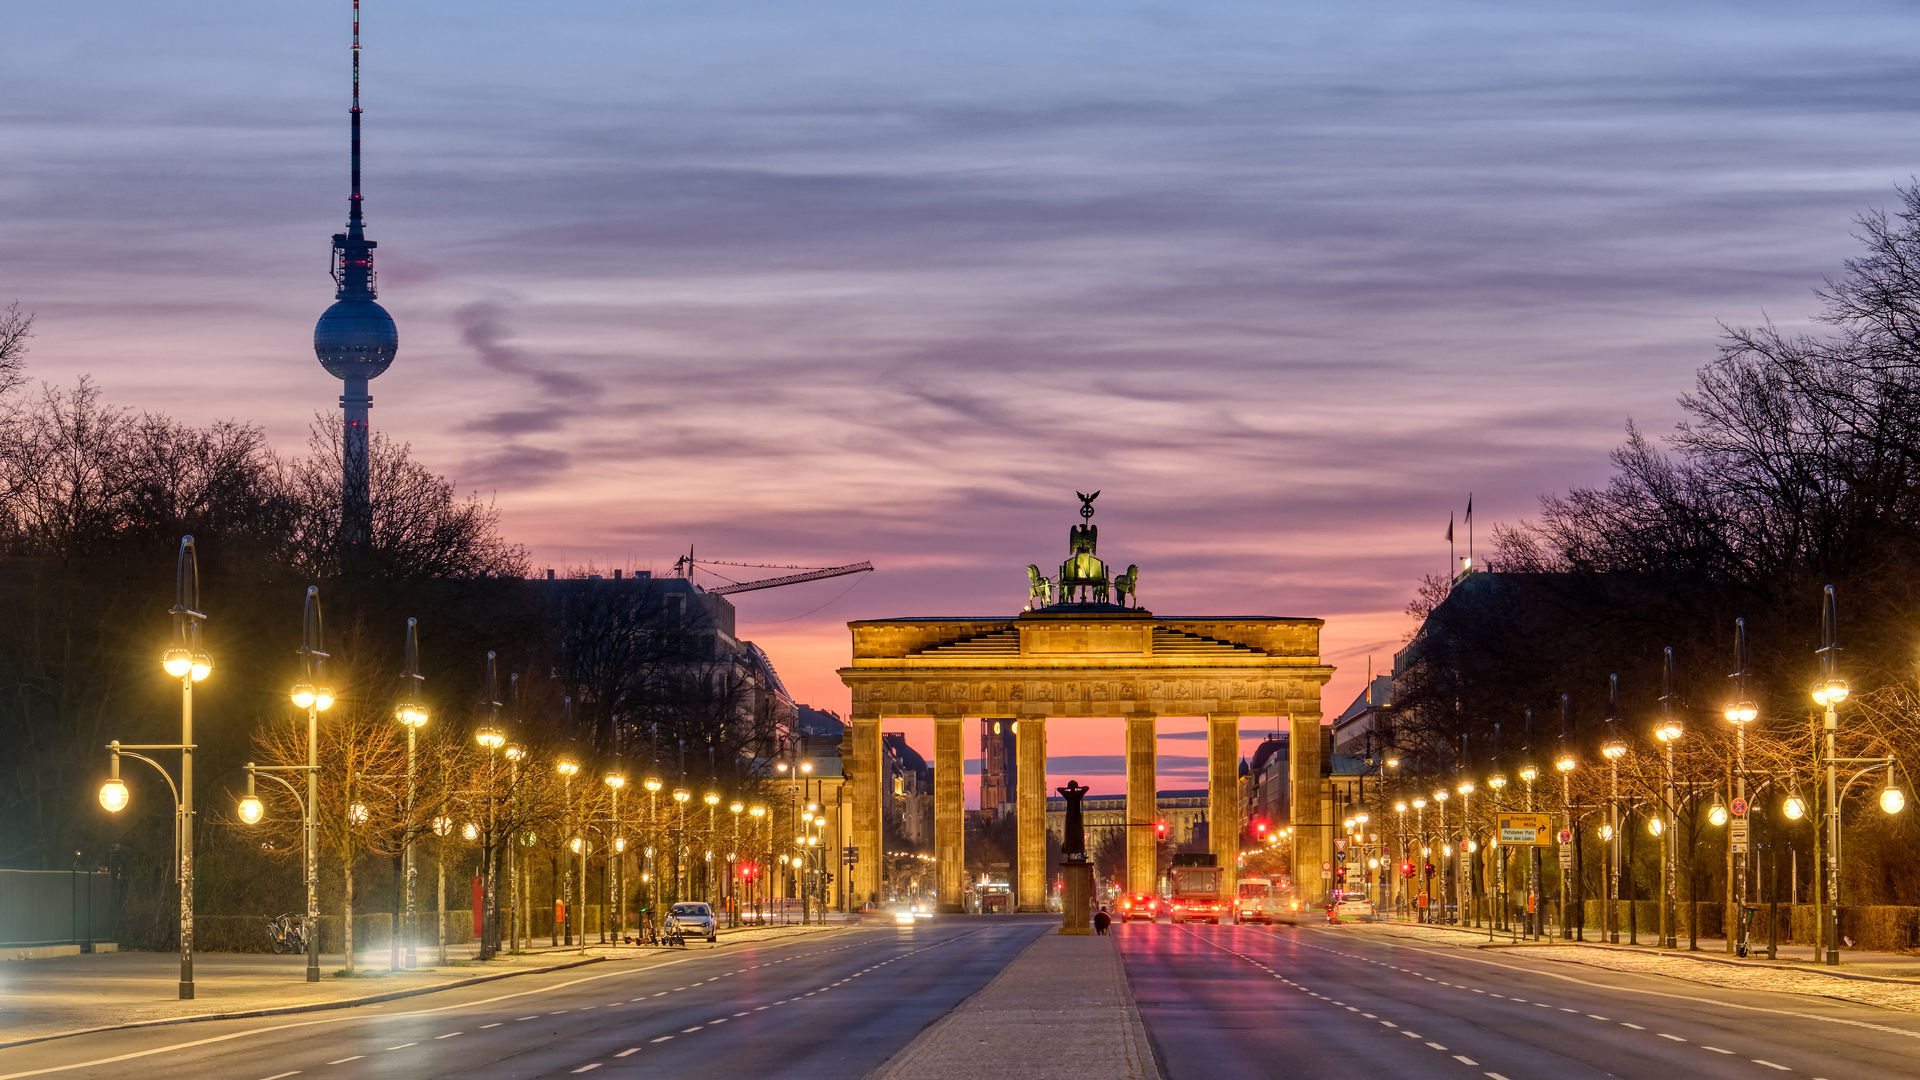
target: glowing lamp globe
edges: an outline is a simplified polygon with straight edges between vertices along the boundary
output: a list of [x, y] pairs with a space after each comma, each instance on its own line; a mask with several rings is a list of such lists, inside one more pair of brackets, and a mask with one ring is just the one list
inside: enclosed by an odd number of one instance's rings
[[172, 646], [164, 653], [162, 663], [163, 669], [170, 677], [183, 678], [190, 674], [193, 664], [193, 654], [181, 646]]
[[326, 711], [330, 709], [335, 700], [333, 689], [329, 686], [319, 685], [314, 688], [314, 696], [313, 707], [319, 711]]
[[237, 807], [238, 818], [245, 824], [252, 825], [259, 823], [264, 815], [264, 807], [262, 802], [257, 796], [249, 794], [240, 800]]
[[116, 777], [108, 780], [101, 786], [98, 797], [103, 808], [110, 813], [119, 813], [129, 804], [130, 795], [125, 783]]
[[293, 687], [290, 695], [292, 703], [298, 708], [305, 709], [313, 708], [316, 703], [317, 697], [315, 688], [309, 683], [299, 683]]
[[464, 839], [470, 842], [478, 840], [479, 836], [479, 831], [477, 827], [474, 823], [469, 822], [465, 824], [462, 830], [462, 835]]
[[207, 678], [211, 671], [213, 666], [210, 656], [205, 651], [198, 651], [192, 655], [189, 672], [192, 681], [199, 682]]
[[1709, 811], [1708, 817], [1711, 824], [1715, 826], [1722, 826], [1726, 824], [1729, 815], [1726, 807], [1716, 803]]
[[1788, 796], [1783, 805], [1783, 812], [1791, 820], [1800, 820], [1805, 816], [1807, 809], [1805, 801], [1798, 795]]
[[1883, 812], [1890, 815], [1898, 814], [1904, 809], [1905, 803], [1904, 793], [1900, 788], [1889, 786], [1882, 791], [1879, 797], [1879, 805]]
[[1655, 837], [1661, 836], [1664, 831], [1664, 822], [1658, 817], [1652, 817], [1648, 823], [1648, 830], [1649, 834]]

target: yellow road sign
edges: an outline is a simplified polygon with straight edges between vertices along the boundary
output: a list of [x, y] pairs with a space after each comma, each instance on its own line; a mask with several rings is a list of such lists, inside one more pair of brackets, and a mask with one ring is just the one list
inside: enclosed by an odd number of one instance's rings
[[1500, 844], [1514, 846], [1549, 846], [1551, 842], [1552, 815], [1544, 813], [1500, 813], [1498, 817]]

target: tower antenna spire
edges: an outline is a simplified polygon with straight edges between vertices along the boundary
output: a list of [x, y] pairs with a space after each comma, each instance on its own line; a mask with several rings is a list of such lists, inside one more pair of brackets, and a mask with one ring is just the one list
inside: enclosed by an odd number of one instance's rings
[[361, 180], [361, 125], [362, 111], [360, 101], [360, 0], [353, 0], [352, 7], [350, 142], [351, 176], [350, 212], [348, 222], [349, 238], [353, 240], [363, 239], [363, 224]]

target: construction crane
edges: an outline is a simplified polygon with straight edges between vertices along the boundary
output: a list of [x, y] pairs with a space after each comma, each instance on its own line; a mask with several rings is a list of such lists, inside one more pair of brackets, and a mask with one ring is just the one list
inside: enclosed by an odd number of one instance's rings
[[737, 562], [722, 560], [696, 560], [691, 547], [688, 554], [680, 557], [675, 563], [675, 573], [690, 581], [695, 570], [716, 566], [741, 567], [759, 569], [782, 569], [796, 572], [774, 577], [741, 582], [733, 581], [709, 569], [704, 571], [727, 580], [727, 584], [702, 590], [713, 595], [725, 595], [766, 589], [871, 571], [875, 568], [869, 561], [834, 567], [815, 567]]

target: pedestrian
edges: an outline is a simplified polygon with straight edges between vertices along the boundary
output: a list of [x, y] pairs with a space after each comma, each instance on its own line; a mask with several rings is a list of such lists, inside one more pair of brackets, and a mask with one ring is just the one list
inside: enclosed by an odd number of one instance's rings
[[1093, 920], [1097, 933], [1101, 935], [1107, 934], [1111, 921], [1110, 915], [1105, 907], [1101, 906], [1095, 915]]

